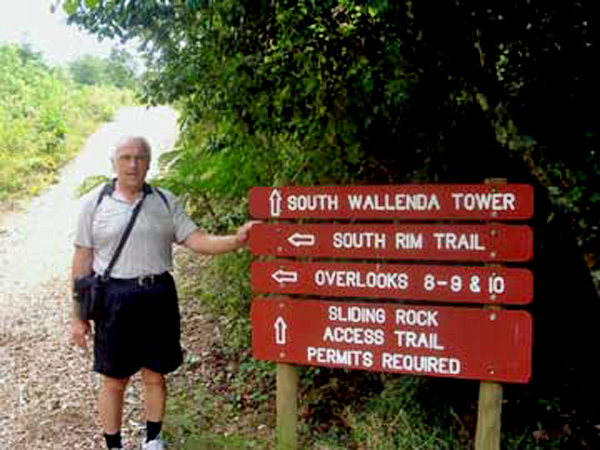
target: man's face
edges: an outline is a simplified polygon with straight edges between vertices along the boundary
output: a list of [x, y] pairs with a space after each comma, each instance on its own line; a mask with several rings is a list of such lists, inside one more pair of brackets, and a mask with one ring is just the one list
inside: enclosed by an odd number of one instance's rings
[[145, 180], [146, 175], [148, 171], [150, 162], [150, 158], [147, 152], [135, 141], [126, 141], [118, 146], [113, 165], [118, 181], [122, 186], [134, 189], [141, 189]]

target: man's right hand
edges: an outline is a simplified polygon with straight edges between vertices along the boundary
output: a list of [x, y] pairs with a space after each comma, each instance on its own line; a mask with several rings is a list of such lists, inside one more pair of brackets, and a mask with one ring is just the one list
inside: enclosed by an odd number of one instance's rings
[[87, 338], [91, 333], [91, 327], [89, 321], [77, 319], [73, 318], [71, 326], [71, 337], [74, 343], [80, 347], [87, 348]]

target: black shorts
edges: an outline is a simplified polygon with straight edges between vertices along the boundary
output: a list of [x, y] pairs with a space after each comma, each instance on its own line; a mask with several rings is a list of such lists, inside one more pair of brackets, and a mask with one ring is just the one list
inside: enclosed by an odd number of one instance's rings
[[165, 374], [174, 371], [182, 363], [182, 353], [180, 345], [180, 319], [176, 289], [172, 276], [168, 272], [156, 277], [152, 283], [139, 284], [136, 280], [124, 280], [112, 279], [107, 282], [104, 318], [95, 322], [94, 343], [94, 371], [111, 377], [120, 378], [129, 377], [144, 367], [156, 372]]

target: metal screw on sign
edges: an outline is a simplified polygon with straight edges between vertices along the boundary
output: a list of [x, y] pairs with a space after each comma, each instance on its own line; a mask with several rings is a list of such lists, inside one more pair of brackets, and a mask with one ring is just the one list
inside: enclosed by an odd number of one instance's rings
[[491, 213], [491, 217], [496, 217], [498, 216], [498, 212], [496, 211], [492, 211]]
[[490, 319], [491, 321], [495, 321], [497, 319], [497, 315], [496, 313], [492, 313], [491, 315], [490, 313]]
[[496, 236], [498, 233], [499, 232], [495, 229], [494, 229], [490, 230], [491, 237], [492, 236]]
[[496, 258], [497, 254], [495, 251], [493, 251], [490, 253], [490, 257], [492, 258]]
[[490, 297], [491, 300], [496, 300], [497, 298], [496, 294], [491, 294]]
[[285, 357], [285, 353], [283, 352], [282, 352], [279, 354], [280, 358], [284, 358]]

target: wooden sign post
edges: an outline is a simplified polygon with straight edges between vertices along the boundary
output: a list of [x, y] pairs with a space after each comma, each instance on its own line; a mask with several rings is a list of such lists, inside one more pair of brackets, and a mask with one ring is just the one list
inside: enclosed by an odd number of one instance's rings
[[[475, 442], [475, 450], [500, 450], [501, 438], [501, 419], [503, 392], [503, 388], [501, 384], [496, 382], [484, 380], [480, 382], [478, 405], [478, 415], [476, 427]], [[484, 183], [494, 186], [502, 186], [506, 184], [506, 179], [486, 179]], [[495, 305], [485, 307], [491, 310], [499, 310], [500, 306]], [[493, 266], [498, 268], [498, 265]]]
[[276, 420], [277, 432], [277, 448], [283, 450], [292, 450], [297, 448], [297, 420], [298, 414], [297, 409], [298, 387], [298, 375], [295, 366], [284, 363], [277, 363], [276, 388], [276, 398], [277, 416]]
[[502, 407], [503, 389], [501, 383], [482, 381], [480, 384], [478, 410], [478, 415], [475, 440], [475, 450], [499, 450], [501, 439], [501, 413]]
[[[261, 219], [320, 219], [319, 223], [266, 223], [255, 226], [250, 235], [250, 250], [256, 255], [309, 259], [257, 260], [252, 265], [252, 285], [254, 292], [268, 296], [254, 298], [251, 311], [254, 358], [277, 362], [277, 448], [296, 449], [298, 376], [294, 364], [481, 380], [476, 443], [476, 450], [499, 449], [502, 388], [504, 382], [527, 383], [531, 375], [532, 318], [526, 311], [502, 310], [499, 305], [526, 305], [533, 300], [533, 274], [525, 268], [499, 266], [499, 262], [524, 262], [532, 259], [533, 233], [527, 225], [506, 225], [497, 221], [528, 220], [533, 214], [533, 191], [530, 186], [505, 184], [424, 185], [252, 188], [249, 195], [251, 216]], [[351, 297], [380, 299], [376, 302], [350, 301]], [[350, 223], [323, 223], [329, 219], [354, 221]], [[366, 219], [372, 223], [354, 223]], [[416, 265], [406, 261], [423, 261]], [[461, 220], [478, 222], [455, 223]]]

